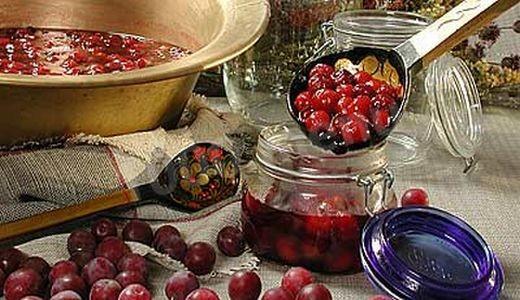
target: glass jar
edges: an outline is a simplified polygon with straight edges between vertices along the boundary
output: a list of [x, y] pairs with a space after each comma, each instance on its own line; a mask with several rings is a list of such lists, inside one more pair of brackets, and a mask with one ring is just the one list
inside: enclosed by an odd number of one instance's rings
[[[482, 114], [479, 94], [475, 83], [467, 66], [461, 59], [446, 54], [412, 78], [412, 88], [404, 115], [388, 139], [388, 151], [391, 167], [416, 166], [424, 159], [434, 140], [436, 132], [442, 143], [452, 154], [465, 160], [467, 169], [471, 168], [475, 162], [475, 153], [481, 141], [481, 124]], [[328, 51], [337, 51], [359, 46], [392, 49], [423, 29], [430, 23], [429, 19], [413, 13], [369, 10], [356, 10], [337, 14], [332, 22], [323, 24], [326, 32], [333, 31], [333, 35], [326, 39], [322, 50], [315, 55], [322, 55]]]
[[258, 173], [250, 177], [245, 187], [242, 203], [242, 223], [245, 237], [255, 254], [286, 264], [304, 266], [314, 271], [327, 272], [356, 273], [362, 270], [359, 250], [361, 233], [364, 225], [372, 213], [396, 206], [397, 202], [392, 188], [393, 176], [386, 170], [387, 160], [385, 153], [385, 144], [381, 144], [373, 149], [348, 153], [344, 155], [335, 155], [312, 145], [296, 124], [292, 122], [268, 127], [261, 132], [255, 158]]
[[260, 40], [247, 52], [235, 59], [225, 64], [223, 73], [226, 92], [230, 105], [234, 111], [242, 114], [251, 123], [262, 127], [290, 120], [286, 107], [285, 95], [293, 75], [308, 57], [314, 53], [321, 44], [322, 38], [320, 24], [331, 19], [336, 13], [361, 6], [361, 0], [270, 0], [271, 8], [271, 16], [270, 23], [266, 32]]

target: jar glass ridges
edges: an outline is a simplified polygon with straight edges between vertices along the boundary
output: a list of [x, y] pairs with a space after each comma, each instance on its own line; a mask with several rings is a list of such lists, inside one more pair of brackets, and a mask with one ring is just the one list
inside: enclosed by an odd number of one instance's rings
[[318, 49], [322, 42], [321, 27], [322, 22], [332, 19], [335, 14], [341, 11], [360, 6], [360, 1], [356, 0], [271, 0], [271, 18], [269, 26], [266, 32], [259, 42], [243, 55], [225, 64], [224, 69], [224, 82], [228, 99], [233, 110], [242, 114], [252, 123], [260, 126], [264, 126], [290, 120], [285, 103], [285, 95], [291, 79], [295, 71]]
[[242, 217], [245, 236], [255, 254], [288, 264], [304, 266], [316, 271], [353, 273], [361, 271], [359, 248], [361, 231], [371, 212], [379, 211], [385, 207], [396, 207], [395, 195], [389, 187], [392, 179], [385, 169], [387, 163], [384, 144], [370, 151], [354, 152], [340, 157], [326, 152], [312, 145], [296, 125], [287, 123], [266, 128], [262, 131], [256, 155], [258, 173], [248, 181], [242, 203]]

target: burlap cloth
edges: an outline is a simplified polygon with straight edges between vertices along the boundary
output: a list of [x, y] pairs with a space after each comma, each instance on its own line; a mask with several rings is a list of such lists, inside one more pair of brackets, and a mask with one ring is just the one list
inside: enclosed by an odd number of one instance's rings
[[[161, 166], [168, 155], [178, 149], [177, 143], [192, 140], [208, 139], [236, 148], [227, 133], [236, 133], [244, 130], [240, 121], [230, 114], [219, 114], [203, 109], [190, 127], [173, 132], [158, 131], [108, 139], [84, 137], [69, 142], [69, 147], [35, 151], [6, 152], [0, 155], [0, 223], [29, 214], [83, 200], [118, 189], [144, 182], [153, 178], [153, 171]], [[477, 170], [469, 175], [462, 175], [463, 163], [443, 150], [435, 148], [431, 150], [425, 163], [419, 167], [396, 170], [396, 191], [400, 193], [410, 186], [420, 186], [428, 189], [434, 206], [440, 207], [461, 216], [479, 231], [496, 251], [505, 268], [506, 284], [502, 299], [520, 299], [520, 205], [517, 200], [520, 192], [520, 112], [506, 109], [487, 109], [485, 116], [485, 138], [478, 156], [480, 160]], [[188, 215], [159, 206], [146, 206], [122, 215], [149, 218], [177, 219], [176, 225], [189, 234], [188, 240], [206, 240], [213, 242], [217, 229], [224, 224], [234, 223], [239, 221], [239, 205], [235, 202], [194, 215]], [[335, 276], [319, 275], [319, 279], [330, 287], [336, 299], [366, 299], [375, 293], [363, 275]], [[52, 262], [65, 256], [65, 245], [61, 240], [63, 235], [45, 238], [20, 247], [32, 254], [42, 255]], [[264, 261], [258, 266], [263, 282], [264, 290], [278, 285], [281, 277], [287, 267]], [[152, 281], [156, 290], [155, 299], [165, 299], [162, 291], [165, 278], [171, 274], [173, 265], [169, 265], [170, 269], [155, 265]], [[219, 255], [217, 269], [224, 271], [230, 267], [239, 267], [243, 264], [253, 266], [257, 263], [250, 253], [234, 262]], [[216, 290], [226, 300], [227, 279], [222, 275], [207, 280], [204, 284]], [[56, 203], [43, 202], [21, 203], [17, 198], [22, 192], [50, 200]], [[225, 105], [225, 99], [209, 99], [210, 105], [222, 109]], [[87, 142], [98, 145], [83, 145]]]

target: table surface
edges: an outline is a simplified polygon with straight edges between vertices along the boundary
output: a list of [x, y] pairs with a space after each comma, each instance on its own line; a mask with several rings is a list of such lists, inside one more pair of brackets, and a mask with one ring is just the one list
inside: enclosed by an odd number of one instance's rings
[[[464, 166], [462, 160], [454, 157], [437, 145], [432, 148], [424, 162], [414, 167], [396, 170], [396, 190], [398, 194], [410, 187], [423, 187], [429, 191], [432, 205], [446, 210], [463, 218], [482, 234], [496, 252], [505, 269], [506, 284], [502, 299], [520, 299], [520, 206], [518, 196], [520, 192], [520, 111], [496, 108], [485, 109], [484, 124], [484, 138], [478, 154], [479, 163], [477, 169], [469, 175], [464, 175], [462, 171]], [[366, 299], [375, 293], [362, 274], [351, 276], [333, 276], [319, 275], [320, 280], [326, 283], [333, 291], [335, 299]], [[281, 277], [286, 267], [263, 261], [260, 267], [260, 273], [264, 283], [264, 290], [278, 285]], [[217, 280], [208, 284], [222, 295], [227, 294], [227, 281]], [[222, 108], [222, 99], [210, 99], [217, 107]]]

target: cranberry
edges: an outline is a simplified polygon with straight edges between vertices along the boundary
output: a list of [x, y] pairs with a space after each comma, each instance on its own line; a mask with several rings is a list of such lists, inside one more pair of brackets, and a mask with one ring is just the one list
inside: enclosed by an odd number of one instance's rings
[[311, 284], [302, 288], [300, 292], [296, 295], [296, 300], [332, 300], [332, 296], [330, 292], [324, 285], [320, 284]]
[[110, 260], [113, 264], [117, 264], [120, 259], [127, 254], [131, 252], [130, 248], [120, 239], [115, 237], [107, 237], [98, 245], [95, 252], [96, 256], [104, 257]]
[[372, 98], [372, 106], [377, 109], [385, 108], [389, 108], [395, 105], [395, 101], [394, 99], [387, 96], [380, 94], [378, 94]]
[[301, 267], [293, 267], [287, 271], [284, 275], [282, 279], [281, 286], [285, 289], [290, 292], [294, 295], [297, 295], [303, 287], [315, 282], [315, 279], [311, 272]]
[[334, 67], [331, 66], [326, 64], [319, 63], [314, 66], [309, 73], [309, 77], [315, 76], [316, 75], [327, 76], [331, 76], [334, 72]]
[[18, 300], [26, 296], [35, 295], [39, 295], [43, 286], [43, 281], [41, 277], [37, 272], [32, 269], [27, 268], [23, 268], [15, 271], [10, 274], [5, 281], [3, 289], [5, 298], [7, 300]]
[[107, 300], [117, 300], [122, 290], [122, 288], [118, 282], [112, 279], [100, 279], [95, 282], [92, 286], [90, 292], [89, 299], [94, 300], [100, 299]]
[[17, 269], [24, 262], [27, 257], [26, 254], [15, 248], [8, 248], [10, 249], [1, 250], [0, 253], [0, 268], [7, 274], [9, 274]]
[[68, 274], [56, 279], [52, 285], [50, 293], [52, 296], [60, 292], [70, 290], [75, 292], [81, 295], [87, 295], [87, 287], [83, 279], [79, 276], [75, 274]]
[[154, 235], [153, 246], [155, 248], [157, 248], [157, 244], [159, 244], [164, 240], [168, 239], [172, 236], [182, 237], [178, 229], [172, 226], [168, 225], [164, 225], [157, 229]]
[[233, 226], [227, 226], [222, 229], [219, 233], [217, 237], [217, 245], [221, 252], [227, 256], [233, 257], [240, 256], [245, 250], [245, 242], [243, 234], [241, 230]]
[[332, 79], [333, 78], [323, 76], [321, 75], [315, 75], [311, 77], [310, 77], [308, 81], [308, 89], [310, 92], [314, 92], [321, 89], [332, 88], [334, 88], [334, 83]]
[[305, 120], [307, 120], [314, 111], [315, 110], [309, 109], [304, 111], [303, 111], [299, 113], [299, 119], [301, 122], [305, 122]]
[[312, 108], [315, 110], [323, 110], [329, 112], [334, 112], [337, 104], [341, 96], [341, 95], [333, 90], [329, 89], [322, 90], [318, 90], [315, 94], [311, 101]]
[[144, 276], [142, 277], [146, 277], [148, 273], [148, 267], [146, 259], [142, 256], [138, 254], [130, 253], [132, 254], [128, 254], [118, 261], [117, 267], [120, 272], [125, 271], [134, 271], [138, 272]]
[[354, 78], [352, 74], [348, 71], [344, 69], [340, 69], [333, 74], [332, 77], [334, 81], [337, 86], [350, 84], [353, 83], [354, 83]]
[[370, 138], [370, 132], [368, 128], [367, 123], [360, 118], [354, 117], [342, 127], [342, 136], [346, 144], [347, 145], [351, 145], [368, 141]]
[[342, 96], [337, 103], [335, 112], [336, 111], [338, 113], [343, 113], [348, 112], [349, 107], [353, 104], [354, 100], [350, 97]]
[[332, 221], [333, 233], [338, 240], [343, 242], [348, 241], [356, 240], [360, 238], [360, 228], [355, 217], [347, 213], [342, 213], [340, 217], [335, 217]]
[[281, 287], [277, 287], [269, 290], [265, 292], [262, 298], [262, 300], [294, 300], [294, 296], [288, 291]]
[[50, 300], [82, 300], [82, 297], [77, 293], [73, 291], [63, 291], [59, 293], [58, 293], [50, 298]]
[[136, 62], [137, 66], [140, 68], [144, 68], [148, 66], [149, 62], [145, 59], [143, 58], [139, 58]]
[[312, 133], [319, 133], [320, 131], [324, 131], [328, 129], [330, 122], [330, 118], [326, 111], [314, 111], [305, 121], [305, 125], [308, 131]]
[[301, 112], [302, 111], [309, 109], [311, 107], [311, 103], [312, 95], [310, 92], [306, 91], [304, 91], [297, 96], [294, 103], [295, 105], [296, 110]]
[[186, 298], [186, 300], [219, 300], [219, 298], [217, 294], [213, 291], [209, 289], [204, 288], [200, 288], [196, 290], [195, 290], [189, 294]]
[[149, 300], [153, 299], [151, 294], [143, 285], [139, 284], [132, 284], [123, 289], [123, 290], [119, 296], [118, 300]]
[[352, 106], [354, 107], [354, 111], [363, 116], [368, 117], [370, 114], [371, 103], [371, 99], [367, 96], [362, 95], [355, 98], [353, 103]]
[[74, 254], [75, 252], [80, 251], [93, 252], [96, 248], [96, 240], [94, 236], [90, 232], [83, 230], [76, 230], [70, 234], [67, 240], [67, 248], [70, 254]]
[[94, 253], [90, 252], [89, 252], [80, 251], [75, 253], [68, 259], [71, 261], [75, 263], [80, 269], [84, 267], [88, 262], [94, 258]]
[[151, 245], [153, 238], [153, 232], [149, 224], [145, 222], [138, 220], [133, 220], [127, 224], [124, 228], [122, 234], [124, 241], [133, 241], [142, 243], [147, 245]]
[[385, 96], [390, 98], [393, 99], [397, 98], [398, 96], [396, 89], [395, 89], [391, 86], [387, 84], [382, 84], [380, 88], [377, 90], [377, 94]]
[[372, 77], [368, 72], [364, 71], [360, 71], [354, 75], [354, 77], [355, 81], [359, 84], [364, 84], [373, 79], [372, 78]]
[[372, 117], [372, 123], [376, 132], [380, 133], [386, 129], [390, 126], [390, 112], [386, 109], [378, 109], [373, 112]]
[[52, 284], [57, 279], [66, 275], [71, 274], [78, 274], [78, 267], [74, 262], [70, 261], [60, 261], [55, 264], [49, 273], [49, 282]]
[[39, 273], [42, 277], [43, 278], [47, 278], [48, 275], [50, 271], [50, 266], [43, 258], [39, 257], [29, 257], [26, 261], [22, 263], [21, 268], [29, 268], [34, 270]]
[[165, 291], [168, 299], [185, 300], [186, 296], [193, 291], [200, 287], [197, 277], [191, 272], [187, 271], [178, 271], [171, 276], [168, 280], [166, 284]]
[[146, 280], [142, 273], [141, 273], [137, 271], [123, 271], [117, 275], [115, 279], [118, 281], [123, 288], [129, 286], [127, 285], [135, 284], [139, 284], [146, 285]]
[[[95, 237], [98, 242], [100, 242], [105, 238], [111, 236], [117, 236], [117, 228], [114, 222], [106, 218], [102, 218], [93, 223], [91, 227], [91, 231], [92, 233]], [[101, 73], [103, 72], [99, 72], [97, 73]]]
[[214, 248], [210, 244], [203, 242], [198, 242], [191, 245], [188, 249], [185, 257], [183, 261], [187, 268], [195, 274], [198, 275], [204, 275], [210, 273], [213, 269], [216, 259], [216, 254]]
[[229, 282], [228, 289], [228, 293], [231, 300], [257, 300], [261, 294], [262, 286], [260, 278], [255, 272], [249, 271], [241, 271], [234, 273]]
[[89, 286], [93, 284], [100, 279], [114, 279], [117, 273], [116, 269], [112, 263], [112, 262], [107, 259], [103, 257], [97, 257], [88, 263], [82, 270], [82, 276], [85, 281]]
[[340, 85], [336, 87], [336, 92], [343, 96], [348, 97], [352, 97], [354, 96], [353, 85], [349, 84], [345, 84], [347, 85]]
[[275, 243], [276, 253], [280, 259], [289, 264], [295, 264], [299, 261], [300, 257], [300, 249], [298, 241], [296, 239], [289, 237], [279, 236]]
[[418, 188], [414, 188], [407, 190], [403, 195], [401, 199], [401, 205], [404, 206], [428, 206], [429, 204], [429, 200], [428, 195], [425, 190]]

